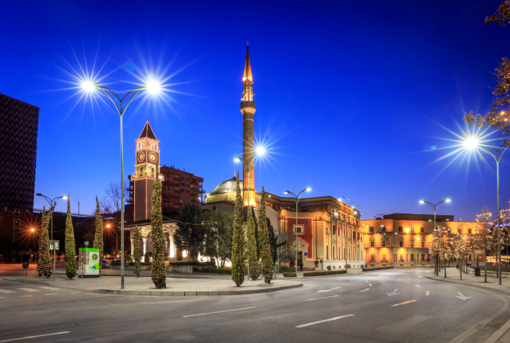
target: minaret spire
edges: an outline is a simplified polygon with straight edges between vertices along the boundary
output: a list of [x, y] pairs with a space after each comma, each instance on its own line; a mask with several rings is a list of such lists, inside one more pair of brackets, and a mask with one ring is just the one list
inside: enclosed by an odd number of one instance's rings
[[254, 152], [254, 114], [256, 110], [256, 105], [253, 99], [253, 81], [249, 51], [249, 41], [247, 37], [247, 46], [245, 63], [243, 77], [243, 95], [240, 106], [243, 117], [243, 160], [247, 163], [251, 162], [250, 171], [244, 168], [243, 179], [243, 200], [244, 206], [255, 206], [255, 177], [254, 173], [255, 167], [255, 161], [253, 161]]

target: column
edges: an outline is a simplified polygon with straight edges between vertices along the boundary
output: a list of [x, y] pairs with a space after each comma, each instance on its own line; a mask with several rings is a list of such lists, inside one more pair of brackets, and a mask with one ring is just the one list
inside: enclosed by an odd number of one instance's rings
[[131, 244], [130, 248], [131, 256], [135, 255], [134, 254], [134, 243], [133, 245], [134, 240], [131, 238], [130, 240]]
[[147, 251], [147, 238], [143, 238], [143, 255], [145, 255]]

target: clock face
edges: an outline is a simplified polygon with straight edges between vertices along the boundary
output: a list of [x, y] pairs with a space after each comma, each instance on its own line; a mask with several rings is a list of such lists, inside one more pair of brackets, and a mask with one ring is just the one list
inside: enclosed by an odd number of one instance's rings
[[144, 159], [145, 157], [145, 154], [142, 152], [141, 151], [138, 155], [138, 159], [141, 163]]
[[152, 162], [156, 162], [157, 158], [156, 154], [152, 153], [150, 153], [149, 158], [150, 156], [150, 161]]

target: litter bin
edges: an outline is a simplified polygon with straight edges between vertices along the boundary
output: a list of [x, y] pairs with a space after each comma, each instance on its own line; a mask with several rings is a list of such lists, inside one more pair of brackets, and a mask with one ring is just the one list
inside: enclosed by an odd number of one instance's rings
[[480, 270], [480, 268], [478, 267], [476, 267], [474, 268], [475, 272], [475, 276], [480, 276], [481, 275]]

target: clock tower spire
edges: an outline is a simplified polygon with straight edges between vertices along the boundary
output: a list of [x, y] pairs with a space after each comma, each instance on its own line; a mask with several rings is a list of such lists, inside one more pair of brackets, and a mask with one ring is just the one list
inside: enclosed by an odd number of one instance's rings
[[[249, 42], [247, 39], [247, 46], [243, 78], [243, 96], [241, 99], [240, 109], [243, 116], [243, 160], [247, 162], [252, 160], [254, 153], [254, 114], [256, 110], [256, 105], [253, 99], [253, 78], [252, 74], [249, 50]], [[243, 200], [244, 206], [255, 206], [255, 163], [253, 160], [249, 173], [247, 169], [244, 167], [243, 178]]]
[[149, 220], [151, 215], [151, 200], [153, 189], [153, 185], [155, 180], [156, 166], [159, 165], [160, 157], [159, 143], [148, 121], [147, 121], [139, 137], [136, 141], [136, 161], [135, 165], [136, 171], [131, 177], [134, 182], [134, 221]]

